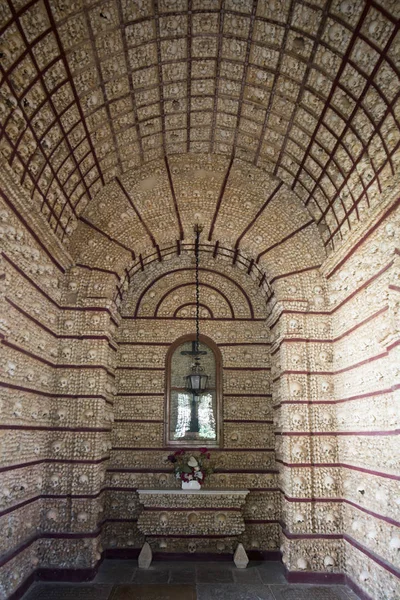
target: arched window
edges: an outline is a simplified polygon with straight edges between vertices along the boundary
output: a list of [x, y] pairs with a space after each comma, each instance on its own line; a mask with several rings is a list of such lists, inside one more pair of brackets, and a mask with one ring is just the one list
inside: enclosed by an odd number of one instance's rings
[[165, 440], [167, 445], [188, 446], [220, 446], [220, 433], [221, 375], [221, 355], [215, 343], [205, 336], [200, 335], [200, 363], [208, 377], [207, 386], [203, 392], [194, 394], [188, 391], [186, 378], [191, 372], [191, 368], [194, 364], [195, 336], [189, 335], [178, 339], [172, 344], [167, 355], [166, 374], [166, 387]]

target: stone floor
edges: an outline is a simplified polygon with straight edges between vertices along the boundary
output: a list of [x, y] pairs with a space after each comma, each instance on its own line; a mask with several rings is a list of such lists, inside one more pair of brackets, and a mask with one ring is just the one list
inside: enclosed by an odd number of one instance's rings
[[182, 562], [178, 563], [154, 562], [149, 570], [139, 570], [135, 560], [104, 560], [93, 582], [76, 584], [35, 582], [24, 596], [22, 600], [358, 600], [357, 596], [346, 586], [334, 585], [311, 585], [287, 584], [281, 564], [276, 562], [251, 562], [246, 570], [238, 570], [230, 562]]

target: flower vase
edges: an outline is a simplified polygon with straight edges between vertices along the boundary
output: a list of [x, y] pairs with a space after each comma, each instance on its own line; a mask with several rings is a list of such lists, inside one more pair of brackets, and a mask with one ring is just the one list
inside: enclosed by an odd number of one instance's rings
[[201, 485], [198, 480], [194, 480], [186, 481], [188, 482], [182, 480], [182, 489], [200, 490], [201, 489]]

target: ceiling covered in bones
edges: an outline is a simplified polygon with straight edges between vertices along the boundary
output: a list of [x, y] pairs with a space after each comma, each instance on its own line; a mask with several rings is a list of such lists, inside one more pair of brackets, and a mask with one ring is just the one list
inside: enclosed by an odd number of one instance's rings
[[[312, 225], [313, 234], [328, 251], [338, 245], [393, 183], [399, 156], [399, 124], [400, 3], [395, 0], [115, 0], [96, 2], [88, 0], [4, 0], [0, 5], [1, 153], [60, 239], [68, 242], [76, 227], [87, 228], [91, 209], [109, 195], [128, 198], [132, 218], [138, 219], [151, 248], [167, 244], [167, 240], [152, 240], [147, 230], [172, 226], [171, 239], [182, 240], [191, 233], [196, 204], [210, 180], [218, 183], [203, 211], [209, 241], [227, 237], [231, 248], [238, 242], [252, 244], [268, 226], [262, 206], [276, 193], [283, 198], [297, 198], [290, 206], [302, 206], [303, 216], [297, 220], [297, 227]], [[237, 165], [265, 185], [265, 192], [252, 207], [230, 198]], [[166, 202], [162, 213], [150, 215], [154, 222], [147, 226], [130, 192], [141, 184], [140, 193], [151, 197], [159, 177]], [[197, 165], [174, 185], [174, 177], [196, 155]], [[255, 259], [274, 242], [272, 233], [270, 242], [259, 241], [252, 255]], [[224, 226], [231, 214], [245, 225], [240, 230]], [[176, 190], [183, 181], [191, 191]], [[252, 226], [252, 239], [245, 239]], [[185, 209], [190, 217], [185, 226]]]

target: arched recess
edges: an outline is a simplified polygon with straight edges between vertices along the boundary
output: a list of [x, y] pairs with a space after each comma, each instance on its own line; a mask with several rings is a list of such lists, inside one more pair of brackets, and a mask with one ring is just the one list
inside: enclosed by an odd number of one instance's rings
[[[215, 438], [210, 441], [205, 438], [189, 438], [182, 442], [171, 439], [172, 388], [174, 387], [172, 379], [172, 361], [177, 350], [186, 342], [192, 342], [196, 340], [196, 335], [192, 333], [180, 337], [171, 344], [166, 355], [165, 366], [166, 371], [165, 384], [164, 427], [164, 440], [166, 446], [179, 446], [186, 447], [207, 446], [219, 448], [223, 445], [223, 429], [222, 425], [223, 421], [223, 379], [222, 381], [223, 358], [220, 349], [214, 340], [210, 337], [203, 334], [199, 335], [200, 344], [204, 344], [204, 346], [199, 346], [200, 350], [213, 352], [213, 361], [206, 361], [202, 356], [200, 362], [207, 373], [207, 362], [213, 366], [214, 372], [211, 383], [215, 395], [213, 415], [215, 420]], [[191, 362], [195, 361], [193, 356]], [[184, 375], [188, 374], [187, 370]]]
[[[225, 316], [235, 317], [232, 305], [228, 297], [224, 294], [215, 286], [202, 282], [200, 289], [200, 295], [207, 298], [207, 295], [203, 292], [209, 292], [207, 293], [215, 292], [211, 295], [216, 299], [221, 298], [225, 305], [220, 306], [218, 312], [220, 315]], [[195, 289], [193, 283], [182, 283], [176, 285], [173, 289], [165, 293], [163, 297], [159, 301], [156, 308], [155, 315], [156, 317], [163, 314], [163, 304], [168, 302], [168, 297], [174, 293], [173, 300], [182, 302], [182, 298], [179, 299], [178, 292], [188, 291], [193, 299]], [[174, 314], [175, 315], [182, 305], [179, 305]], [[186, 302], [183, 306], [189, 306], [190, 302]], [[205, 304], [199, 304], [204, 307], [205, 307]]]

